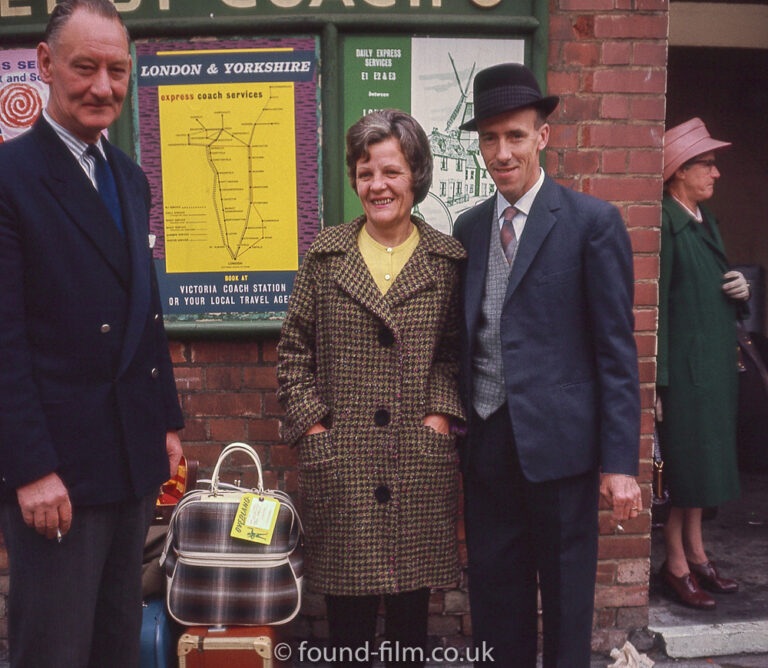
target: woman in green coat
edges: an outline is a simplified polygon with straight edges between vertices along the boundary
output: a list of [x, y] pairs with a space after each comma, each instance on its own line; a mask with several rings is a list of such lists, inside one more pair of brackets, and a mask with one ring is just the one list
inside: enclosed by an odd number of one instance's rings
[[664, 530], [667, 558], [660, 572], [663, 583], [679, 601], [693, 608], [714, 609], [716, 601], [703, 590], [727, 593], [738, 591], [738, 584], [721, 576], [704, 550], [701, 522], [703, 507], [717, 506], [739, 494], [736, 454], [737, 374], [736, 321], [749, 295], [749, 286], [741, 272], [730, 271], [715, 217], [701, 203], [712, 196], [715, 180], [721, 176], [715, 164], [715, 151], [731, 144], [712, 139], [702, 121], [696, 118], [665, 132], [664, 174], [665, 188], [662, 212], [657, 391], [656, 409], [663, 452], [665, 475], [670, 487], [672, 509]]

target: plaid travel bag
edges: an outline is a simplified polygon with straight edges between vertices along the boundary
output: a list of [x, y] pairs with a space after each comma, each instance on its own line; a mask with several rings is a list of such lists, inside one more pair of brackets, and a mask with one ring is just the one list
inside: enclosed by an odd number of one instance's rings
[[[211, 476], [210, 489], [196, 489], [185, 494], [173, 513], [160, 563], [164, 568], [167, 580], [166, 600], [169, 613], [177, 621], [186, 626], [245, 625], [268, 625], [288, 622], [297, 614], [301, 606], [303, 565], [302, 552], [302, 528], [298, 514], [289, 495], [279, 490], [264, 490], [261, 465], [257, 453], [245, 443], [232, 443], [222, 451]], [[244, 453], [254, 461], [258, 475], [258, 487], [250, 490], [219, 482], [219, 473], [224, 460], [234, 452]]]

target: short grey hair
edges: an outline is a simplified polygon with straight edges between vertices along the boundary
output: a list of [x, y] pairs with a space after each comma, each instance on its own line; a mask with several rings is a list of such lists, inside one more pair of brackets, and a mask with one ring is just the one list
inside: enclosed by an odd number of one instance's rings
[[118, 21], [125, 31], [126, 39], [130, 44], [130, 36], [122, 18], [115, 6], [110, 0], [61, 0], [55, 7], [51, 14], [42, 40], [51, 46], [55, 43], [64, 27], [76, 10], [81, 9], [100, 16], [104, 18]]
[[393, 137], [399, 141], [400, 148], [412, 173], [412, 189], [414, 196], [414, 204], [418, 204], [426, 198], [432, 182], [433, 161], [428, 139], [423, 129], [415, 119], [407, 113], [397, 109], [386, 109], [372, 112], [362, 117], [349, 128], [346, 137], [346, 160], [348, 175], [352, 187], [356, 192], [356, 167], [359, 160], [369, 158], [369, 146]]

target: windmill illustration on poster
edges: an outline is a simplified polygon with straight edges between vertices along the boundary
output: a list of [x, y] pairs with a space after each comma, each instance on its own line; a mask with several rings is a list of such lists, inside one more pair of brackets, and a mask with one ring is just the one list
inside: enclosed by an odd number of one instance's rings
[[524, 40], [489, 39], [414, 38], [411, 43], [411, 113], [421, 123], [428, 135], [434, 161], [432, 187], [426, 199], [416, 207], [415, 213], [441, 231], [449, 234], [458, 215], [493, 194], [495, 186], [486, 169], [479, 151], [476, 133], [458, 130], [460, 126], [473, 115], [472, 85], [477, 71], [502, 62], [524, 62]]

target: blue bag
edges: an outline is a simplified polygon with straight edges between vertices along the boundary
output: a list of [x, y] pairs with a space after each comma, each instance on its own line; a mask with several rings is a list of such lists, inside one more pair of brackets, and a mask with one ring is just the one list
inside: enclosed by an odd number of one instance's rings
[[174, 632], [165, 605], [164, 599], [153, 599], [143, 602], [143, 613], [140, 637], [140, 668], [172, 668], [175, 664], [176, 657]]

